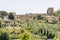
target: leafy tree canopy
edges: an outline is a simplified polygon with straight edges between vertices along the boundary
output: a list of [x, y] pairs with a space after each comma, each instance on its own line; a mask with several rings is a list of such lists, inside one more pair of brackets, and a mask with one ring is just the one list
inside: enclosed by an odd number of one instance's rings
[[43, 18], [40, 14], [38, 17], [37, 15], [37, 20], [42, 20]]
[[9, 14], [8, 19], [13, 20], [14, 20], [14, 17], [12, 13], [10, 13], [10, 16]]
[[60, 10], [56, 10], [58, 11], [55, 11], [54, 16], [55, 16], [59, 17], [60, 15]]
[[9, 15], [8, 12], [4, 11], [0, 11], [0, 15], [3, 19], [3, 17]]

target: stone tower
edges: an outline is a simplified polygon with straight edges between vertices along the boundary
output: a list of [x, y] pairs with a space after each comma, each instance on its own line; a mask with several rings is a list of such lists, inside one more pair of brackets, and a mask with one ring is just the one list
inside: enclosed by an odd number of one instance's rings
[[47, 9], [47, 13], [49, 16], [53, 15], [54, 11], [54, 8], [52, 7], [50, 7]]

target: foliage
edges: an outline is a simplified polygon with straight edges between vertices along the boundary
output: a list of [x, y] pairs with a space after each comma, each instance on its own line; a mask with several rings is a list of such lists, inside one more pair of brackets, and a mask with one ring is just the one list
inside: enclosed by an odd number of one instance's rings
[[[47, 40], [47, 38], [51, 38], [55, 40], [57, 40], [57, 39], [59, 40], [60, 39], [59, 33], [60, 33], [60, 24], [57, 23], [57, 24], [50, 24], [50, 23], [45, 23], [49, 21], [45, 19], [44, 21], [46, 21], [46, 22], [43, 22], [43, 19], [40, 19], [41, 16], [38, 17], [39, 20], [33, 20], [33, 19], [21, 20], [19, 22], [17, 21], [17, 23], [19, 23], [21, 26], [20, 27], [8, 27], [5, 29], [2, 28], [4, 30], [8, 31], [9, 35], [11, 38], [14, 38], [14, 39], [16, 38], [20, 40]], [[12, 34], [13, 31], [15, 31], [15, 33]], [[57, 31], [59, 31], [57, 32]], [[59, 32], [59, 33], [58, 33]], [[19, 33], [19, 34], [18, 34]], [[57, 35], [58, 34], [58, 35]]]
[[8, 12], [4, 11], [0, 11], [0, 14], [2, 18], [5, 16], [9, 15]]
[[0, 38], [0, 40], [9, 40], [9, 36], [7, 32], [1, 31]]
[[55, 11], [54, 16], [55, 16], [59, 17], [60, 15], [60, 10], [56, 10], [58, 11]]
[[10, 13], [10, 16], [9, 14], [8, 19], [13, 20], [14, 20], [14, 17], [12, 13]]
[[0, 28], [1, 26], [1, 20], [0, 22]]
[[42, 20], [43, 18], [40, 14], [38, 17], [37, 15], [37, 20]]
[[30, 40], [30, 38], [29, 33], [25, 32], [21, 34], [20, 35], [20, 40]]

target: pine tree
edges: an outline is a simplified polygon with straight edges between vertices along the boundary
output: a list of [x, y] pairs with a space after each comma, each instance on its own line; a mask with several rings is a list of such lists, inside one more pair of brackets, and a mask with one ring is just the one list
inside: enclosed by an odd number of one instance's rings
[[10, 13], [10, 16], [9, 14], [8, 19], [13, 20], [14, 20], [14, 17], [12, 13]]

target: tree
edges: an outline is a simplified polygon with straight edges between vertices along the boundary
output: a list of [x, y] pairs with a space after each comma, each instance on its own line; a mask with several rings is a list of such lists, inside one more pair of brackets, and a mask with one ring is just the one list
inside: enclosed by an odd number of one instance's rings
[[14, 20], [14, 17], [12, 13], [10, 13], [10, 16], [9, 14], [8, 19], [13, 20]]
[[0, 28], [1, 26], [1, 20], [0, 22]]
[[4, 17], [5, 16], [10, 15], [5, 11], [0, 11], [0, 15], [3, 19]]
[[55, 16], [59, 17], [60, 15], [60, 10], [56, 10], [58, 11], [55, 11], [54, 16]]
[[2, 32], [0, 36], [0, 40], [9, 40], [9, 36], [7, 32]]
[[40, 14], [38, 17], [37, 15], [37, 20], [42, 20], [43, 18]]

